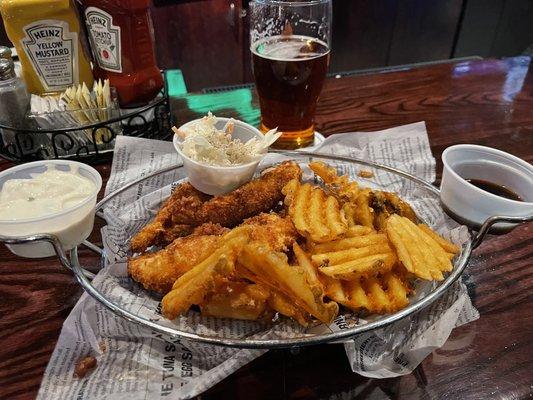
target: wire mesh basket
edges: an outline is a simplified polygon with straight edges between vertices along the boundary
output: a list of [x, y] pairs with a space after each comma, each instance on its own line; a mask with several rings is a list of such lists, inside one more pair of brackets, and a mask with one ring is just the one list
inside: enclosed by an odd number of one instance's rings
[[23, 127], [8, 126], [0, 123], [0, 156], [14, 162], [25, 162], [43, 159], [70, 159], [88, 162], [101, 162], [111, 159], [116, 136], [123, 135], [157, 139], [167, 139], [170, 135], [170, 113], [168, 97], [164, 95], [158, 97], [145, 106], [134, 110], [115, 110], [109, 114], [110, 118], [103, 122], [88, 124], [81, 126], [70, 126], [50, 129], [39, 127], [35, 124]]
[[[98, 280], [93, 280], [95, 274], [81, 265], [77, 247], [67, 252], [57, 236], [45, 233], [26, 236], [0, 236], [0, 242], [9, 245], [33, 244], [46, 243], [51, 245], [62, 265], [73, 272], [83, 289], [101, 304], [115, 314], [154, 332], [172, 337], [214, 345], [254, 349], [288, 348], [319, 344], [340, 342], [360, 334], [383, 328], [406, 317], [413, 315], [435, 303], [437, 299], [453, 287], [454, 282], [461, 277], [467, 266], [474, 249], [479, 246], [492, 226], [500, 222], [521, 223], [532, 221], [533, 215], [523, 217], [509, 216], [493, 216], [487, 219], [477, 232], [470, 230], [459, 254], [454, 260], [454, 269], [441, 281], [420, 285], [411, 298], [408, 307], [390, 314], [376, 315], [362, 323], [358, 315], [345, 309], [341, 315], [342, 328], [321, 330], [299, 327], [291, 328], [286, 320], [277, 320], [270, 325], [255, 321], [219, 320], [218, 329], [211, 328], [215, 324], [209, 316], [202, 317], [192, 310], [182, 318], [171, 321], [161, 318], [159, 305], [161, 297], [137, 286], [122, 268], [109, 268], [110, 253], [85, 240], [82, 245], [101, 256], [100, 268], [107, 265], [101, 272]], [[279, 150], [275, 153], [304, 164], [313, 161], [326, 161], [330, 163], [337, 163], [337, 167], [362, 166], [398, 180], [405, 188], [428, 200], [438, 201], [441, 192], [431, 184], [416, 176], [392, 167], [356, 158], [313, 152]], [[95, 205], [96, 215], [101, 218], [105, 217], [104, 208], [125, 190], [135, 190], [139, 184], [184, 167], [179, 163], [142, 176], [109, 193]], [[452, 217], [448, 216], [443, 209], [439, 215], [452, 224]], [[273, 166], [268, 162], [261, 167], [266, 168]], [[271, 329], [266, 335], [264, 329]], [[375, 181], [378, 188], [382, 185]]]

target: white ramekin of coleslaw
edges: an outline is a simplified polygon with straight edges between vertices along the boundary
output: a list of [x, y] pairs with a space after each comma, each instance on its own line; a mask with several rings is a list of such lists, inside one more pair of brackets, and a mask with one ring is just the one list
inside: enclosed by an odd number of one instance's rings
[[178, 128], [173, 128], [175, 133], [173, 142], [176, 150], [183, 160], [185, 169], [190, 183], [197, 189], [212, 196], [227, 193], [240, 186], [251, 179], [259, 163], [266, 154], [270, 145], [282, 135], [274, 130], [264, 134], [256, 128], [249, 124], [232, 118], [219, 118], [210, 113], [205, 117], [191, 121]]

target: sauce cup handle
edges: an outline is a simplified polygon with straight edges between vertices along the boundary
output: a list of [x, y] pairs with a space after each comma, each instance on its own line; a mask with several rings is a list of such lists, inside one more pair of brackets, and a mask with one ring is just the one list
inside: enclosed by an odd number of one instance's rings
[[522, 217], [516, 216], [503, 216], [495, 215], [497, 216], [492, 216], [486, 219], [480, 227], [479, 231], [474, 234], [472, 242], [472, 248], [474, 249], [478, 247], [486, 236], [490, 229], [493, 225], [499, 222], [520, 223], [524, 223], [533, 221], [533, 215], [526, 216]]

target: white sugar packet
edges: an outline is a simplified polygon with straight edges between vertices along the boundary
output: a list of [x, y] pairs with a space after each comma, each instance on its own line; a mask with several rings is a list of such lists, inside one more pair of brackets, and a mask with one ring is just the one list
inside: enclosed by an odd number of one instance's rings
[[[125, 399], [132, 400], [148, 398], [185, 399], [198, 395], [255, 358], [263, 354], [264, 350], [245, 350], [224, 348], [164, 337], [118, 317], [84, 293], [67, 320], [48, 366], [38, 395], [39, 399], [71, 398], [84, 399]], [[148, 179], [115, 197], [105, 211], [108, 224], [102, 231], [105, 250], [108, 257], [107, 266], [98, 274], [93, 283], [104, 296], [120, 304], [128, 311], [167, 326], [177, 326], [186, 331], [203, 335], [257, 338], [287, 338], [318, 331], [329, 332], [345, 329], [355, 323], [365, 323], [348, 314], [342, 315], [330, 326], [318, 325], [307, 331], [293, 322], [271, 325], [203, 317], [194, 312], [175, 321], [167, 321], [160, 316], [160, 298], [150, 296], [128, 277], [125, 263], [128, 238], [156, 214], [161, 202], [169, 195], [174, 183], [185, 176], [180, 168]], [[360, 335], [344, 342], [348, 359], [354, 372], [371, 377], [390, 377], [410, 373], [432, 350], [445, 342], [453, 328], [478, 318], [479, 314], [472, 305], [463, 284], [458, 283], [431, 306], [421, 312], [378, 331]], [[435, 162], [431, 154], [424, 122], [378, 132], [336, 135], [327, 139], [316, 151], [367, 159], [397, 167], [430, 181], [435, 178]], [[140, 177], [180, 162], [170, 143], [129, 137], [117, 137], [111, 175], [106, 188], [107, 194]], [[413, 185], [390, 174], [373, 169], [375, 176], [366, 185], [384, 184], [408, 198], [423, 218], [447, 231], [452, 228], [451, 239], [460, 245], [466, 238], [466, 231], [456, 225], [446, 226], [438, 204], [420, 193], [412, 195]], [[84, 379], [73, 378], [76, 361], [87, 354], [95, 355], [99, 366]], [[361, 167], [347, 168], [343, 171], [355, 177]], [[431, 287], [426, 285], [417, 290], [417, 296], [423, 295]], [[280, 156], [269, 156], [269, 162], [279, 160]]]

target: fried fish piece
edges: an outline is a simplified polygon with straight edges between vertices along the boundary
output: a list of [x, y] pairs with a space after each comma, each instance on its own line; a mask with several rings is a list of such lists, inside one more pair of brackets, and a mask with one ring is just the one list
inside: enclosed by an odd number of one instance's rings
[[301, 179], [302, 172], [298, 164], [292, 161], [287, 161], [263, 171], [259, 178], [254, 179], [226, 195], [216, 196], [204, 203], [199, 202], [190, 207], [184, 208], [179, 204], [172, 208], [172, 219], [174, 225], [183, 224], [197, 226], [207, 222], [217, 223], [225, 227], [233, 227], [238, 225], [245, 219], [261, 213], [271, 211], [283, 198], [282, 189], [291, 179]]
[[297, 231], [289, 217], [281, 217], [275, 213], [262, 213], [258, 215], [247, 219], [243, 222], [242, 226], [251, 226], [250, 238], [255, 241], [260, 242], [266, 245], [271, 249], [275, 251], [281, 251], [286, 252], [295, 243], [299, 236]]
[[176, 239], [169, 245], [165, 248], [157, 252], [144, 254], [128, 260], [128, 271], [131, 277], [136, 281], [142, 284], [145, 289], [155, 291], [159, 293], [164, 294], [171, 290], [172, 286], [176, 280], [193, 266], [201, 262], [216, 250], [221, 245], [222, 229], [220, 234], [210, 235], [192, 235]]
[[131, 239], [130, 245], [133, 252], [141, 252], [153, 245], [163, 246], [171, 242], [178, 237], [189, 235], [195, 227], [190, 224], [174, 224], [172, 220], [172, 213], [177, 209], [190, 207], [197, 208], [212, 197], [195, 189], [190, 183], [186, 182], [177, 186], [162, 206], [154, 219], [145, 226], [135, 235]]
[[202, 193], [192, 187], [188, 182], [177, 187], [153, 220], [131, 239], [131, 249], [135, 252], [140, 252], [153, 245], [163, 246], [171, 242], [178, 237], [190, 234], [195, 226], [199, 226], [207, 222], [211, 222], [226, 227], [233, 227], [238, 225], [245, 219], [263, 212], [267, 212], [274, 208], [283, 198], [282, 189], [293, 178], [301, 179], [301, 168], [294, 162], [288, 161], [263, 171], [260, 177], [249, 182], [237, 189], [225, 195], [212, 197]]
[[[174, 282], [195, 265], [201, 262], [222, 245], [222, 236], [230, 230], [218, 224], [207, 223], [196, 228], [190, 236], [178, 238], [165, 248], [159, 251], [130, 258], [128, 262], [128, 270], [131, 277], [136, 281], [142, 284], [146, 289], [165, 294], [171, 289]], [[241, 226], [246, 228], [251, 238], [264, 244], [275, 251], [285, 251], [298, 239], [298, 234], [289, 218], [283, 218], [274, 213], [268, 214], [264, 213], [245, 220]]]
[[349, 204], [352, 206], [353, 223], [361, 225], [372, 228], [374, 219], [374, 209], [370, 205], [371, 200], [373, 197], [373, 192], [368, 188], [366, 188], [361, 190], [354, 202]]

